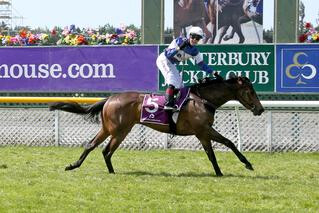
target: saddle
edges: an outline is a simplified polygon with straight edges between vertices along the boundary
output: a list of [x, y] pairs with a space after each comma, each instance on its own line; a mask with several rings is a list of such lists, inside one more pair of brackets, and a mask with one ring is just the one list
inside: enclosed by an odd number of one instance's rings
[[177, 95], [175, 103], [176, 107], [177, 105], [177, 110], [173, 112], [164, 110], [165, 101], [165, 97], [164, 95], [154, 94], [146, 94], [143, 101], [140, 119], [141, 124], [142, 123], [150, 123], [162, 125], [171, 125], [169, 120], [173, 119], [176, 125], [177, 121], [179, 112], [183, 106], [187, 101], [190, 93], [190, 87], [186, 87], [181, 89]]

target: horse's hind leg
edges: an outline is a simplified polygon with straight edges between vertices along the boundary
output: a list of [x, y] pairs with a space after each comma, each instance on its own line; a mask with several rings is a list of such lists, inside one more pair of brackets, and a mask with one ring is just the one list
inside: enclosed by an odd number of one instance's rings
[[242, 32], [240, 23], [239, 23], [235, 25], [233, 25], [234, 30], [237, 34], [239, 38], [239, 43], [244, 43], [245, 39], [245, 38]]
[[106, 139], [109, 135], [110, 134], [106, 133], [102, 128], [97, 135], [85, 146], [85, 149], [78, 160], [66, 167], [65, 170], [72, 170], [81, 166], [81, 165], [90, 152], [93, 150]]
[[232, 30], [230, 34], [224, 36], [223, 39], [225, 41], [227, 41], [233, 38], [235, 33], [235, 31], [233, 27]]
[[114, 170], [112, 165], [111, 158], [113, 154], [119, 146], [129, 132], [130, 129], [126, 131], [120, 131], [122, 132], [114, 136], [112, 135], [110, 140], [109, 142], [102, 152], [105, 160], [106, 165], [108, 169], [109, 173], [114, 173]]
[[221, 41], [225, 35], [229, 27], [230, 26], [223, 26], [221, 29], [219, 37], [218, 44], [222, 43], [221, 42]]
[[210, 128], [209, 133], [212, 136], [212, 140], [223, 144], [232, 150], [236, 155], [242, 163], [244, 163], [246, 168], [250, 170], [253, 170], [253, 168], [251, 164], [242, 153], [240, 153], [238, 149], [236, 147], [233, 142], [232, 142], [228, 139], [223, 136], [214, 129], [212, 128]]

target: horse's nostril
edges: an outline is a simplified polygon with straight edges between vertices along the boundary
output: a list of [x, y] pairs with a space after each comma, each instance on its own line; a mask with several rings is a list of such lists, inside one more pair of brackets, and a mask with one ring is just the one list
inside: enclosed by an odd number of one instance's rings
[[258, 114], [260, 115], [264, 112], [264, 108], [262, 108], [260, 109]]

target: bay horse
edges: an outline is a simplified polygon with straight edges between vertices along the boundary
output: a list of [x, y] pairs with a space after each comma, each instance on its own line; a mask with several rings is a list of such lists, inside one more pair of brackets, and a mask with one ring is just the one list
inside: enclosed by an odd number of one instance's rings
[[[245, 39], [243, 34], [241, 28], [240, 18], [244, 15], [243, 6], [243, 4], [244, 0], [227, 0], [221, 1], [217, 0], [213, 0], [213, 8], [211, 11], [212, 15], [209, 16], [214, 18], [215, 19], [211, 21], [216, 21], [216, 20], [218, 16], [218, 21], [219, 22], [212, 26], [214, 26], [212, 38], [213, 38], [213, 44], [217, 34], [217, 30], [221, 29], [218, 42], [220, 44], [222, 39], [227, 40], [232, 39], [236, 32], [239, 38], [239, 43], [243, 43]], [[230, 26], [232, 27], [232, 31], [230, 37], [229, 35], [225, 35]], [[220, 6], [219, 3], [223, 3]]]
[[[220, 32], [219, 39], [216, 43], [221, 43], [222, 39], [225, 41], [229, 40], [233, 38], [235, 33], [239, 36], [239, 43], [244, 43], [245, 39], [244, 35], [241, 28], [241, 25], [250, 21], [256, 22], [262, 26], [262, 13], [250, 13], [249, 8], [253, 6], [259, 9], [263, 4], [263, 0], [211, 0], [211, 8], [212, 9], [208, 10], [210, 14], [208, 16], [213, 27], [212, 32], [212, 38], [213, 44], [217, 34], [217, 30], [221, 29]], [[226, 35], [228, 28], [232, 27], [230, 34]], [[218, 16], [218, 23], [215, 22]]]
[[187, 37], [186, 30], [187, 26], [198, 26], [202, 28], [206, 36], [204, 37], [203, 42], [204, 43], [212, 43], [210, 42], [212, 39], [212, 35], [207, 26], [210, 20], [207, 13], [205, 11], [205, 6], [203, 2], [198, 0], [186, 0], [178, 1], [174, 0], [174, 36], [176, 37], [183, 36]]
[[[264, 110], [249, 79], [245, 77], [236, 77], [226, 80], [213, 80], [210, 78], [206, 78], [199, 83], [190, 87], [190, 96], [187, 102], [181, 109], [176, 125], [176, 134], [184, 136], [189, 135], [194, 135], [198, 138], [211, 162], [217, 176], [223, 175], [218, 165], [212, 146], [211, 141], [214, 141], [223, 144], [232, 150], [242, 163], [244, 163], [247, 169], [254, 170], [251, 164], [246, 158], [236, 147], [233, 142], [223, 136], [212, 127], [214, 120], [215, 110], [230, 100], [237, 100], [247, 109], [252, 111], [254, 115], [261, 115]], [[139, 123], [143, 100], [145, 95], [137, 92], [126, 92], [112, 95], [94, 104], [87, 106], [82, 106], [74, 102], [60, 102], [52, 103], [49, 107], [50, 110], [59, 110], [88, 116], [94, 118], [100, 115], [102, 122], [102, 127], [97, 134], [84, 148], [84, 150], [79, 159], [65, 168], [65, 170], [72, 170], [81, 166], [88, 154], [104, 141], [110, 135], [110, 140], [102, 152], [109, 173], [115, 173], [111, 161], [111, 157], [135, 124], [141, 124], [161, 132], [170, 133], [169, 126], [164, 125]]]

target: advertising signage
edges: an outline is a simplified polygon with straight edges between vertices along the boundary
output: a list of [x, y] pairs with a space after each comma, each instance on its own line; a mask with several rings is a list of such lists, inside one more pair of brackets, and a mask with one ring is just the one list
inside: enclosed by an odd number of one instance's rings
[[[250, 79], [256, 91], [261, 92], [274, 92], [274, 78], [275, 74], [274, 63], [274, 45], [198, 45], [199, 50], [203, 56], [205, 62], [215, 71], [219, 72], [221, 76], [227, 79], [230, 73], [233, 73], [239, 76], [244, 76]], [[182, 71], [184, 85], [191, 85], [198, 82], [198, 79], [206, 77], [206, 73], [200, 69], [192, 59], [190, 59], [178, 65], [178, 70]], [[159, 72], [159, 90], [165, 90], [166, 86], [163, 76]], [[160, 46], [159, 50], [162, 51], [168, 46]]]
[[54, 47], [0, 48], [0, 92], [105, 92], [128, 91], [158, 91], [158, 71], [155, 63], [158, 52], [158, 46], [153, 46], [116, 46], [101, 47], [97, 46], [83, 47]]
[[276, 48], [276, 85], [276, 92], [319, 92], [319, 45], [308, 45], [277, 45]]
[[[206, 35], [205, 40], [207, 44], [211, 43], [234, 44], [242, 43], [249, 44], [263, 43], [263, 0], [251, 0], [247, 1], [233, 0], [219, 0], [218, 2], [205, 0], [188, 1], [184, 0], [174, 0], [174, 34], [176, 37], [184, 33], [185, 29], [187, 34], [191, 26], [198, 26], [202, 27]], [[237, 36], [224, 36], [223, 28], [231, 25]], [[216, 30], [215, 40], [212, 32], [214, 32]]]

